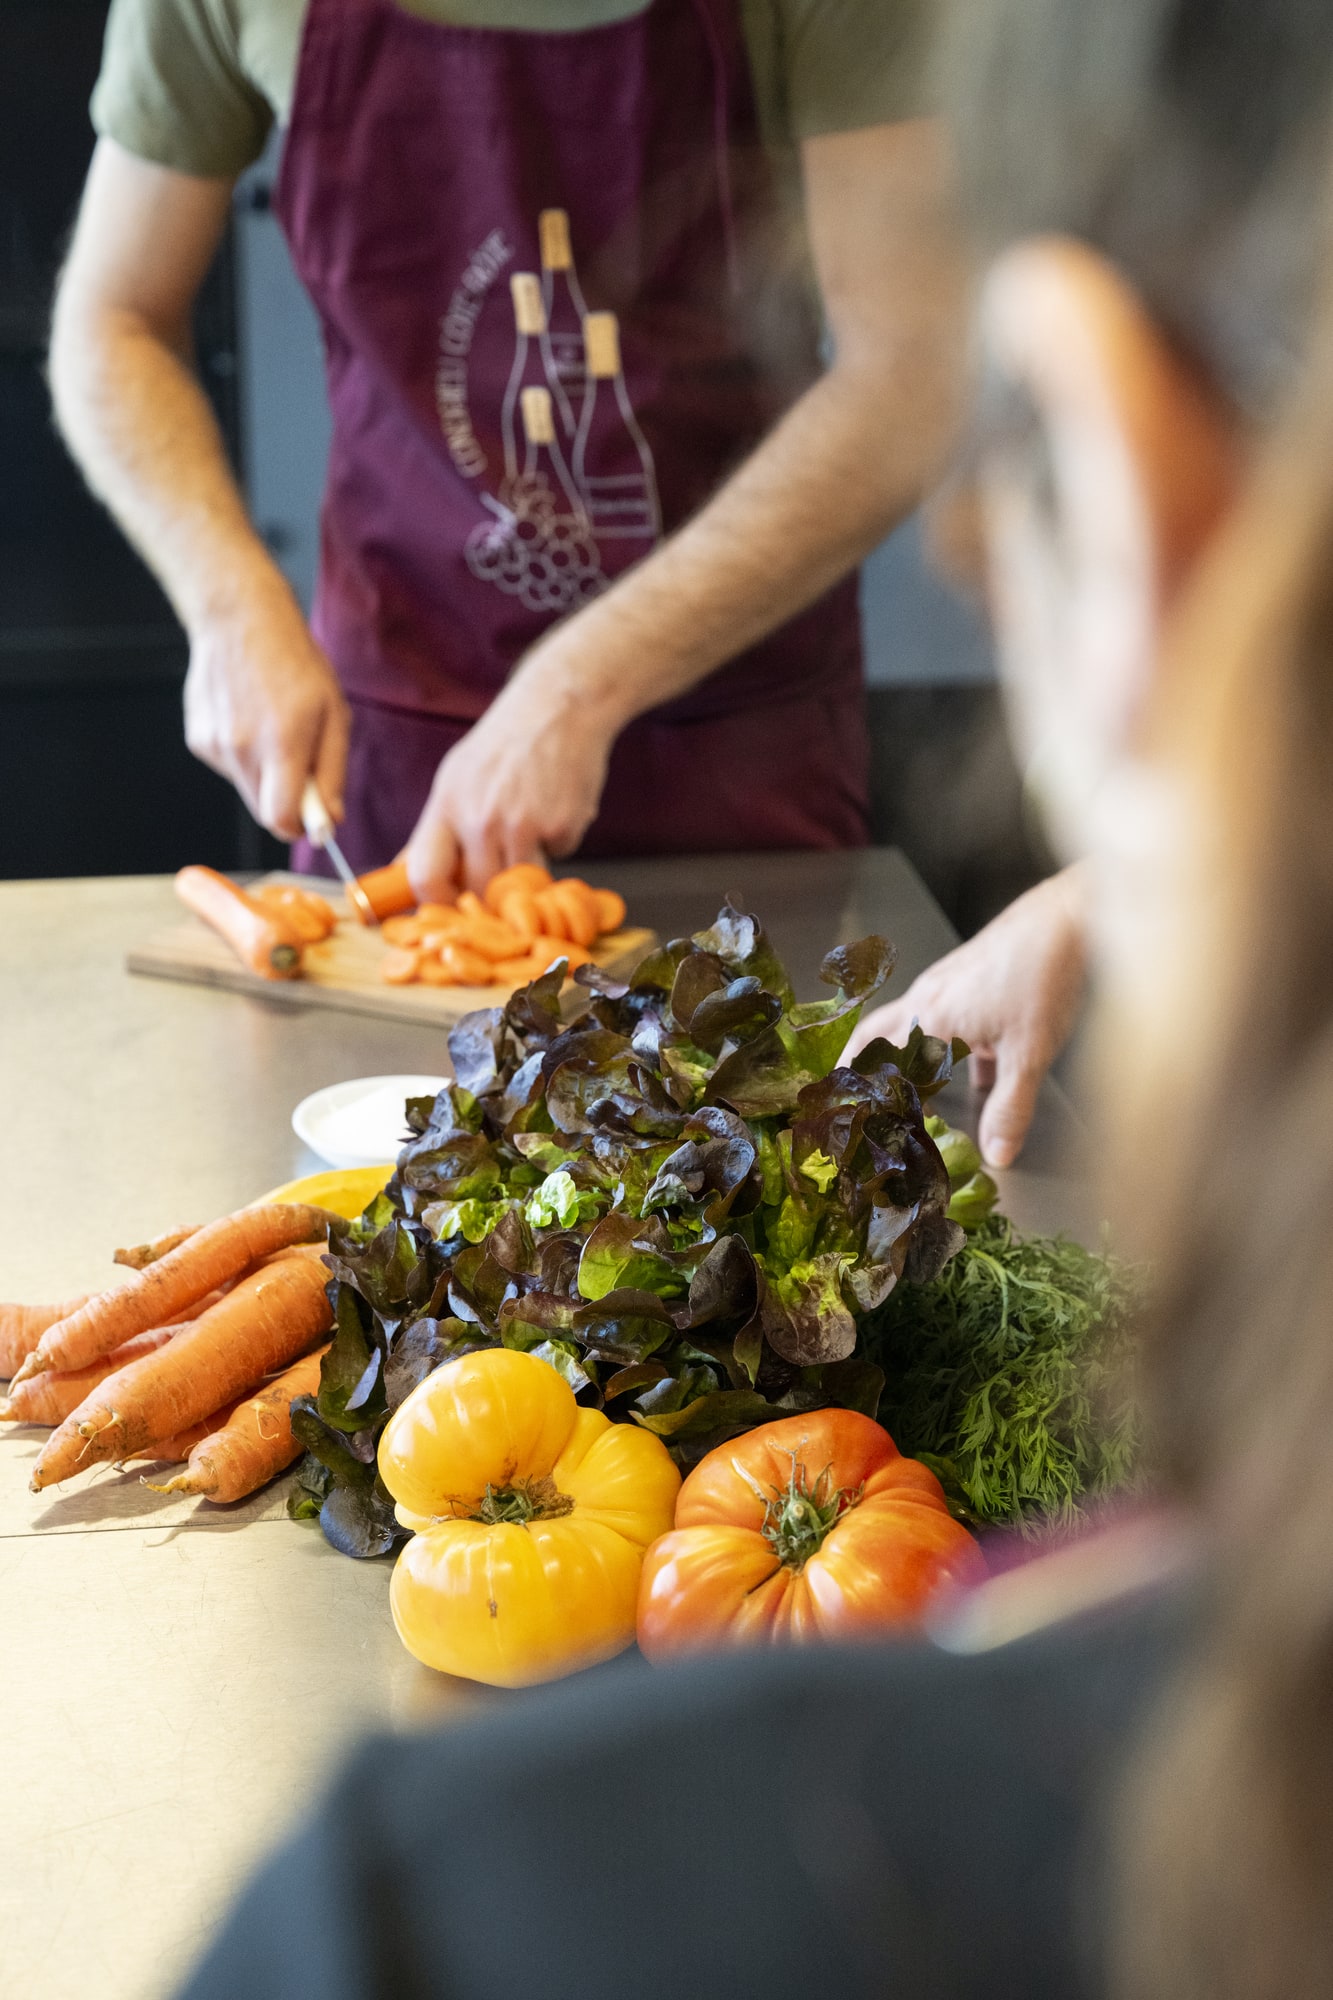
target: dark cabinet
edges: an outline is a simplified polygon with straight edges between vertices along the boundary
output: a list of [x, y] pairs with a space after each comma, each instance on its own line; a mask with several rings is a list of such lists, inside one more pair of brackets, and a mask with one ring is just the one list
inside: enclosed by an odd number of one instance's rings
[[[9, 0], [0, 12], [0, 877], [152, 872], [203, 859], [222, 866], [255, 865], [278, 849], [253, 824], [230, 788], [190, 757], [183, 744], [179, 699], [186, 661], [185, 637], [154, 580], [83, 485], [53, 427], [43, 368], [51, 293], [93, 144], [87, 106], [99, 62], [106, 7], [86, 0]], [[197, 334], [201, 370], [233, 450], [237, 438], [233, 285], [229, 246], [211, 275], [199, 308]]]

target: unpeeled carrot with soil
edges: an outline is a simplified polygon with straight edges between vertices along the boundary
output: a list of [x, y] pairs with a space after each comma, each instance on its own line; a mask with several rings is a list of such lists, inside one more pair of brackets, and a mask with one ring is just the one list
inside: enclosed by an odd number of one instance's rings
[[55, 1426], [78, 1409], [92, 1391], [118, 1370], [156, 1351], [174, 1336], [175, 1328], [163, 1327], [138, 1334], [106, 1356], [81, 1369], [65, 1372], [45, 1370], [11, 1386], [10, 1395], [0, 1399], [0, 1421]]
[[138, 1270], [145, 1268], [178, 1247], [196, 1233], [201, 1225], [197, 1224], [178, 1228], [146, 1243], [126, 1248], [117, 1249], [113, 1254], [113, 1263]]
[[46, 1368], [65, 1372], [87, 1365], [139, 1333], [165, 1324], [212, 1290], [224, 1285], [276, 1251], [325, 1236], [328, 1214], [307, 1204], [258, 1204], [205, 1226], [178, 1247], [131, 1276], [122, 1286], [98, 1295], [45, 1330], [14, 1376], [16, 1383]]
[[174, 880], [177, 897], [221, 936], [244, 965], [266, 979], [290, 979], [299, 975], [301, 967], [301, 941], [284, 918], [253, 902], [239, 885], [217, 871], [203, 866], [190, 866], [180, 870]]
[[14, 1375], [22, 1366], [49, 1328], [72, 1316], [98, 1294], [83, 1294], [59, 1303], [26, 1305], [14, 1303], [0, 1304], [0, 1379]]
[[218, 1410], [170, 1438], [149, 1443], [140, 1450], [131, 1454], [128, 1462], [151, 1462], [164, 1465], [186, 1463], [197, 1446], [228, 1423], [238, 1405], [233, 1402], [224, 1405]]
[[157, 1351], [110, 1375], [53, 1433], [39, 1457], [30, 1484], [37, 1492], [103, 1460], [125, 1460], [157, 1440], [175, 1436], [307, 1352], [329, 1329], [332, 1320], [323, 1265], [299, 1252], [270, 1262], [243, 1278], [226, 1296]]
[[[163, 1345], [183, 1325], [196, 1318], [226, 1295], [222, 1288], [209, 1293], [161, 1327], [141, 1333], [85, 1368], [67, 1372], [45, 1370], [10, 1385], [10, 1394], [0, 1399], [0, 1420], [54, 1426], [71, 1414], [95, 1387], [120, 1368]], [[188, 1457], [188, 1449], [179, 1456]]]
[[294, 1398], [318, 1393], [324, 1348], [303, 1358], [248, 1399], [238, 1404], [226, 1422], [189, 1451], [187, 1470], [154, 1491], [199, 1495], [217, 1504], [232, 1503], [248, 1496], [288, 1467], [300, 1454], [303, 1446], [293, 1433], [289, 1414]]

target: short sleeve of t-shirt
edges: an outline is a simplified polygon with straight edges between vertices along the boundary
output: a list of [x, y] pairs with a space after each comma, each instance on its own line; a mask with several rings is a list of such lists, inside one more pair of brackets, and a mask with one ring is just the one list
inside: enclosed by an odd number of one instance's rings
[[273, 118], [271, 107], [246, 75], [240, 56], [238, 22], [229, 0], [112, 0], [104, 43], [103, 61], [90, 108], [95, 129], [140, 157], [185, 173], [230, 179], [241, 172], [262, 152]]
[[[928, 115], [931, 109], [930, 70], [937, 9], [934, 0], [746, 0], [746, 23], [761, 109], [779, 124], [782, 136], [792, 141]], [[767, 61], [772, 63], [772, 82], [766, 87], [758, 72]], [[772, 40], [771, 54], [762, 47], [767, 34]]]
[[[306, 0], [112, 0], [92, 112], [95, 128], [139, 156], [188, 173], [233, 178], [260, 154], [275, 116], [286, 116]], [[805, 138], [916, 117], [926, 111], [929, 37], [937, 0], [739, 0], [762, 128], [769, 143], [782, 150]], [[410, 0], [410, 10], [431, 19], [521, 31], [537, 22], [570, 31], [633, 13], [642, 0]], [[694, 0], [653, 0], [653, 4], [689, 6]]]

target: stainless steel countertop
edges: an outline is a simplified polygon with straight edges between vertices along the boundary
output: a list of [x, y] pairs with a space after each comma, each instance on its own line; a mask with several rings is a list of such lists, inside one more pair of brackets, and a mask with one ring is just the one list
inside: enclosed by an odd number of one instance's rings
[[[501, 1698], [427, 1672], [400, 1648], [387, 1613], [387, 1565], [338, 1558], [313, 1528], [286, 1521], [281, 1487], [227, 1511], [149, 1495], [132, 1474], [101, 1473], [53, 1498], [26, 1492], [40, 1433], [0, 1436], [0, 1677], [7, 1709], [5, 1776], [0, 1791], [0, 1994], [44, 2000], [160, 2000], [199, 1948], [239, 1879], [357, 1728], [458, 1715]], [[126, 975], [123, 954], [175, 911], [168, 879], [132, 878], [0, 884], [0, 1297], [38, 1300], [107, 1283], [111, 1250], [181, 1222], [209, 1219], [319, 1164], [290, 1132], [290, 1111], [309, 1091], [354, 1075], [444, 1069], [445, 1052], [436, 1029], [277, 1006], [224, 992]], [[900, 853], [724, 857], [606, 865], [596, 875], [625, 894], [636, 918], [671, 936], [709, 923], [729, 890], [762, 915], [804, 998], [816, 994], [818, 961], [831, 944], [881, 929], [899, 945], [898, 989], [955, 940], [948, 924]], [[1074, 1170], [1078, 1127], [1063, 1097], [1048, 1085], [1024, 1164], [1002, 1178], [1004, 1205], [1023, 1227], [1085, 1231], [1090, 1223]], [[942, 1108], [957, 1122], [971, 1123], [976, 1105], [959, 1085]]]

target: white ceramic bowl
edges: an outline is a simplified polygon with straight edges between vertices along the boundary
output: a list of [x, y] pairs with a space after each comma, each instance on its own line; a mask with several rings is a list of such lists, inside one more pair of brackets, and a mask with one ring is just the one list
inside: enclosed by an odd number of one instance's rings
[[434, 1097], [446, 1081], [442, 1077], [412, 1074], [358, 1078], [326, 1087], [304, 1098], [292, 1113], [292, 1128], [307, 1147], [331, 1166], [347, 1169], [394, 1161], [407, 1138], [404, 1104], [411, 1097]]

